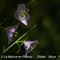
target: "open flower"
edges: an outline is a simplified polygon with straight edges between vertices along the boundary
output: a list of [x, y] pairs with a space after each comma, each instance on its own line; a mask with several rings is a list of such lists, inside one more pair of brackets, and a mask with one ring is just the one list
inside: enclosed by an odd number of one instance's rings
[[18, 4], [18, 7], [16, 13], [15, 11], [15, 16], [17, 20], [21, 21], [23, 24], [27, 26], [28, 25], [28, 21], [30, 17], [30, 15], [26, 12], [25, 8], [25, 4]]
[[6, 33], [9, 41], [7, 42], [10, 43], [12, 41], [14, 33], [15, 33], [18, 27], [18, 25], [14, 25], [16, 26], [10, 26], [5, 28]]
[[32, 51], [36, 46], [38, 43], [37, 39], [36, 41], [25, 41], [24, 43], [24, 47], [26, 51], [25, 54], [26, 55]]

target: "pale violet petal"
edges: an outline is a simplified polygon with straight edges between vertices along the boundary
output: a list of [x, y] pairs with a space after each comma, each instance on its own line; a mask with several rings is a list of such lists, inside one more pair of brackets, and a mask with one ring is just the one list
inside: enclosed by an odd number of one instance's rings
[[18, 12], [26, 10], [25, 9], [25, 4], [18, 4], [18, 9], [17, 7]]
[[27, 25], [28, 24], [26, 20], [27, 19], [24, 19], [20, 21], [25, 25]]
[[29, 41], [25, 41], [27, 42], [24, 42], [25, 50], [28, 50], [29, 49], [31, 45]]
[[30, 15], [26, 12], [25, 11], [25, 16], [26, 20], [29, 20], [30, 19]]
[[14, 16], [18, 21], [19, 17], [17, 11], [16, 11]]
[[14, 33], [16, 29], [14, 28], [10, 29], [11, 32]]

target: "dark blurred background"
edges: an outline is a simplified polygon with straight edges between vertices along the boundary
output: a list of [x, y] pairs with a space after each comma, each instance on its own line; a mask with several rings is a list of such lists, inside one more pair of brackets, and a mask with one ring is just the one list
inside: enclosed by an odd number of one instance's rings
[[[6, 27], [15, 25], [20, 21], [16, 20], [15, 16], [14, 18], [14, 14], [17, 8], [17, 5], [20, 4], [25, 3], [27, 11], [28, 10], [29, 10], [28, 13], [30, 14], [30, 18], [28, 22], [28, 25], [29, 27], [24, 26], [21, 22], [20, 22], [18, 30], [18, 36], [15, 38], [17, 39], [22, 35], [30, 29], [28, 28], [30, 28], [34, 25], [36, 24], [38, 26], [26, 37], [30, 36], [30, 38], [35, 39], [37, 39], [39, 41], [38, 46], [33, 50], [35, 51], [30, 54], [34, 56], [32, 60], [34, 59], [37, 60], [35, 57], [35, 56], [40, 55], [46, 55], [46, 56], [50, 55], [54, 55], [58, 56], [60, 53], [60, 0], [0, 0], [0, 52], [2, 55], [2, 50], [4, 45], [8, 47], [7, 40], [8, 40], [6, 34], [4, 30], [5, 26]], [[12, 55], [14, 55], [16, 51], [16, 48], [18, 51], [18, 46], [14, 46], [16, 47], [12, 47], [11, 50], [11, 51], [6, 52], [6, 55], [10, 55], [8, 54], [12, 53]], [[18, 55], [23, 55], [24, 53], [23, 51], [17, 54]], [[59, 60], [59, 58], [55, 58], [57, 59], [53, 59], [55, 60]], [[20, 49], [23, 50], [23, 47]], [[13, 50], [15, 50], [14, 54], [13, 51]], [[48, 59], [49, 58], [45, 59], [48, 60]]]

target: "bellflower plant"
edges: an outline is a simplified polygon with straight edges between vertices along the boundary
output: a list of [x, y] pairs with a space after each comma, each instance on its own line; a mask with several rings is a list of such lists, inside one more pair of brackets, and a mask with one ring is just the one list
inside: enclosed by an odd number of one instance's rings
[[[34, 29], [37, 25], [34, 25], [33, 27], [28, 30], [30, 31], [28, 31], [21, 36], [12, 44], [7, 48], [3, 50], [3, 54], [4, 53], [7, 51], [16, 44], [18, 44], [19, 48], [19, 51], [18, 49], [17, 54], [20, 50], [20, 45], [21, 47], [23, 43], [25, 50], [25, 55], [29, 54], [36, 46], [38, 42], [37, 40], [35, 41], [25, 41], [28, 39], [25, 40], [24, 38], [23, 41], [20, 41], [20, 40]], [[26, 11], [26, 9], [25, 4], [18, 4], [18, 7], [16, 11], [14, 16], [16, 16], [14, 17], [26, 26], [28, 25], [28, 21], [30, 17], [30, 16]], [[10, 43], [12, 41], [14, 36], [15, 36], [14, 33], [16, 33], [18, 27], [18, 23], [17, 25], [13, 26], [6, 27], [5, 29], [8, 39], [8, 43]], [[20, 43], [22, 44], [19, 44]]]
[[18, 7], [16, 13], [15, 11], [15, 15], [16, 19], [20, 21], [26, 26], [28, 25], [28, 21], [30, 17], [30, 15], [26, 12], [25, 8], [25, 4], [18, 4]]

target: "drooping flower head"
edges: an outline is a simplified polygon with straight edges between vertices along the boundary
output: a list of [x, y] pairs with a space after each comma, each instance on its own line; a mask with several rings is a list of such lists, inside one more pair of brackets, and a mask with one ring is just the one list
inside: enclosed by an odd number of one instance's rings
[[30, 17], [30, 16], [26, 11], [25, 4], [18, 4], [18, 7], [16, 13], [15, 11], [15, 16], [17, 20], [21, 21], [23, 24], [27, 26], [28, 25], [28, 21]]
[[37, 39], [36, 41], [25, 41], [24, 43], [24, 47], [26, 51], [26, 54], [24, 55], [26, 55], [32, 51], [32, 49], [34, 49], [38, 43]]
[[16, 26], [10, 26], [5, 28], [6, 33], [8, 38], [8, 43], [10, 43], [12, 41], [14, 33], [15, 33], [18, 27], [18, 25], [14, 25]]

